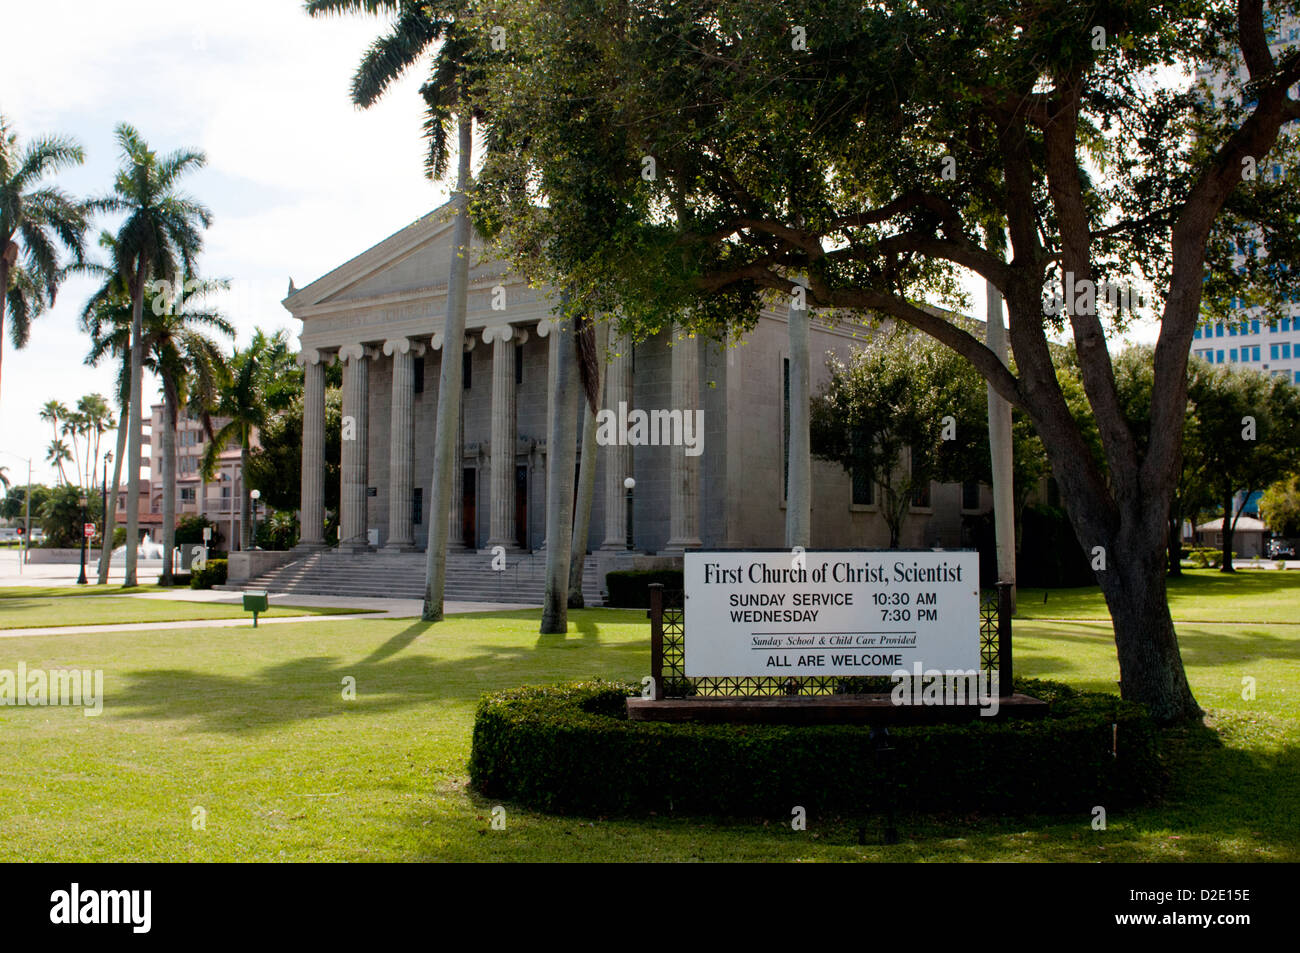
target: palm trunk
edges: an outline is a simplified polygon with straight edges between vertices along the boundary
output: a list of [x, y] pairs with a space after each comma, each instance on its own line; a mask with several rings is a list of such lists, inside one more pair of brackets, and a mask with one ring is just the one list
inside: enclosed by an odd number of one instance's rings
[[118, 433], [115, 452], [112, 489], [108, 497], [108, 513], [105, 518], [105, 529], [98, 575], [98, 584], [106, 585], [111, 563], [112, 543], [116, 527], [116, 514], [119, 496], [120, 480], [128, 430], [129, 407], [123, 407], [119, 415]]
[[[577, 418], [580, 386], [577, 372], [576, 321], [566, 316], [566, 326], [551, 333], [562, 333], [557, 371], [558, 380], [553, 383], [556, 407], [548, 439], [548, 454], [552, 479], [548, 481], [546, 518], [548, 546], [546, 560], [546, 584], [540, 634], [566, 634], [573, 513], [573, 478], [576, 459]], [[568, 299], [566, 295], [561, 298], [567, 308]]]
[[16, 261], [17, 247], [13, 241], [7, 241], [4, 248], [0, 250], [0, 369], [2, 369], [3, 353], [4, 326], [7, 313], [9, 284], [12, 264]]
[[162, 532], [163, 568], [160, 583], [164, 586], [173, 586], [173, 550], [175, 545], [176, 513], [176, 477], [175, 454], [176, 414], [176, 381], [164, 380], [164, 402], [162, 446], [163, 492]]
[[137, 571], [139, 536], [139, 501], [142, 430], [142, 318], [146, 263], [138, 261], [136, 277], [132, 285], [132, 310], [130, 388], [128, 427], [128, 469], [127, 530], [124, 587], [137, 586]]
[[451, 506], [460, 504], [452, 498], [454, 464], [459, 427], [462, 380], [462, 353], [467, 307], [470, 247], [472, 235], [469, 211], [470, 166], [472, 155], [472, 116], [463, 108], [459, 120], [458, 165], [456, 188], [451, 204], [455, 220], [453, 234], [454, 253], [451, 260], [440, 372], [433, 471], [431, 479], [431, 506], [426, 559], [426, 586], [422, 615], [425, 621], [442, 621]]
[[[582, 608], [585, 604], [583, 589], [583, 579], [594, 495], [598, 451], [596, 441], [596, 418], [590, 406], [584, 401], [584, 413], [577, 507], [574, 519], [567, 604], [571, 608]], [[595, 345], [598, 358], [596, 391], [602, 393], [605, 382], [605, 364], [609, 330], [608, 322], [600, 321], [595, 326]]]

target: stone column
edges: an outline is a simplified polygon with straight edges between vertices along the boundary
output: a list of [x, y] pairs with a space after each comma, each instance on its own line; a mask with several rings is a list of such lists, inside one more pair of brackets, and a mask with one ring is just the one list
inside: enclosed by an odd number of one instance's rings
[[518, 549], [515, 528], [515, 464], [517, 437], [517, 395], [515, 375], [515, 345], [524, 343], [528, 331], [508, 325], [499, 325], [484, 329], [482, 335], [484, 343], [493, 345], [491, 413], [490, 478], [490, 527], [487, 549], [500, 545], [508, 549]]
[[[464, 411], [464, 396], [462, 391], [457, 419], [457, 435], [454, 441], [455, 453], [452, 471], [452, 491], [450, 505], [450, 515], [447, 544], [449, 549], [464, 549], [463, 504], [464, 435], [463, 431]], [[444, 348], [444, 336], [442, 332], [437, 332], [432, 336], [430, 345], [433, 350], [443, 352], [440, 360], [455, 359], [461, 359], [461, 354], [472, 351], [477, 339], [472, 333], [465, 336], [462, 349], [459, 354]]]
[[414, 360], [423, 358], [424, 346], [407, 338], [388, 339], [383, 346], [384, 353], [392, 356], [392, 385], [389, 474], [389, 525], [385, 551], [415, 552], [412, 502], [414, 493], [414, 443], [413, 420], [414, 388]]
[[[558, 376], [559, 348], [562, 336], [560, 322], [553, 318], [544, 318], [537, 324], [537, 335], [548, 340], [547, 391], [547, 407], [545, 425], [545, 475], [548, 494], [552, 477], [550, 448], [549, 443], [555, 411], [555, 393]], [[541, 552], [547, 548], [547, 542], [544, 529], [542, 543], [538, 548]], [[547, 498], [544, 493], [543, 500]]]
[[[604, 483], [604, 521], [607, 533], [600, 549], [621, 552], [626, 551], [626, 537], [627, 531], [625, 478], [632, 475], [633, 467], [632, 448], [616, 439], [603, 448], [605, 460]], [[633, 393], [632, 360], [633, 341], [624, 334], [611, 335], [610, 354], [605, 391], [605, 406], [615, 414], [616, 420], [622, 420], [632, 408]]]
[[[699, 537], [700, 477], [699, 456], [687, 456], [685, 446], [675, 446], [670, 449], [671, 458], [670, 481], [670, 537], [665, 548], [665, 552], [676, 553], [703, 546]], [[674, 326], [675, 339], [671, 351], [671, 409], [693, 414], [699, 405], [699, 341], [685, 332], [680, 326]]]
[[303, 438], [301, 459], [300, 510], [300, 549], [316, 549], [324, 546], [324, 516], [325, 368], [320, 351], [304, 347], [298, 356], [298, 361], [304, 368]]
[[343, 346], [338, 353], [343, 361], [343, 405], [339, 548], [344, 551], [358, 552], [368, 549], [366, 517], [366, 495], [368, 471], [368, 349], [359, 344]]

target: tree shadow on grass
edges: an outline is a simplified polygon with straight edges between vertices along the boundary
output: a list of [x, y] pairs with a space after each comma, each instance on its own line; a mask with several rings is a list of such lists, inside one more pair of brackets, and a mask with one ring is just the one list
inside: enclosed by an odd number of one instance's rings
[[[571, 658], [553, 650], [592, 644], [585, 639], [559, 645], [482, 644], [473, 647], [473, 655], [442, 659], [420, 654], [401, 654], [437, 624], [417, 622], [397, 633], [363, 659], [353, 660], [332, 656], [308, 656], [273, 664], [245, 677], [181, 669], [148, 669], [125, 672], [125, 687], [109, 686], [105, 696], [106, 716], [128, 719], [195, 719], [198, 730], [231, 733], [255, 733], [324, 717], [382, 713], [436, 701], [476, 701], [483, 692], [557, 681], [577, 680], [599, 674], [611, 679], [644, 666], [639, 660], [648, 653], [648, 646], [633, 641], [603, 645], [582, 672], [575, 671]], [[354, 678], [356, 701], [344, 700], [345, 678]]]

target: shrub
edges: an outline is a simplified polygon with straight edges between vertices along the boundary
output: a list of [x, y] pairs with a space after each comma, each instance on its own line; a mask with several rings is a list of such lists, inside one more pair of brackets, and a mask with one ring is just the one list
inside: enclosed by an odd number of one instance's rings
[[190, 586], [194, 589], [210, 589], [214, 586], [225, 584], [227, 580], [227, 571], [228, 563], [226, 559], [209, 559], [202, 569], [195, 569], [191, 574]]
[[681, 590], [684, 586], [682, 570], [620, 570], [606, 573], [607, 604], [614, 607], [633, 608], [649, 608], [649, 585], [653, 583], [662, 583], [666, 589]]
[[856, 812], [881, 810], [892, 797], [902, 809], [927, 811], [982, 810], [1013, 813], [1090, 809], [1093, 805], [1134, 803], [1159, 792], [1164, 778], [1155, 726], [1141, 707], [1109, 695], [1079, 693], [1061, 684], [1021, 681], [1016, 688], [1049, 702], [1049, 715], [1039, 720], [1000, 721], [980, 718], [968, 723], [891, 728], [892, 762], [886, 773], [876, 765], [869, 727], [844, 725], [805, 726], [636, 722], [626, 719], [625, 698], [639, 692], [636, 686], [595, 682], [524, 688], [485, 696], [476, 713], [469, 772], [473, 787], [485, 796], [515, 800], [536, 809], [559, 813], [590, 814], [684, 813], [741, 816], [789, 812], [791, 805]]
[[203, 530], [210, 527], [214, 530], [213, 535], [215, 539], [217, 528], [217, 524], [205, 516], [189, 515], [183, 517], [176, 522], [175, 539], [177, 545], [188, 544], [199, 544], [203, 542]]

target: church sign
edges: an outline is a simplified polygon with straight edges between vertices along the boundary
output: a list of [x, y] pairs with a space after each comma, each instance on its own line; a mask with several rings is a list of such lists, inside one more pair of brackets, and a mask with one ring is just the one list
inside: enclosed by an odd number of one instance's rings
[[979, 562], [975, 551], [785, 552], [687, 552], [684, 559], [684, 583], [688, 625], [684, 664], [686, 677], [761, 676], [887, 676], [901, 669], [979, 670], [980, 658]]

